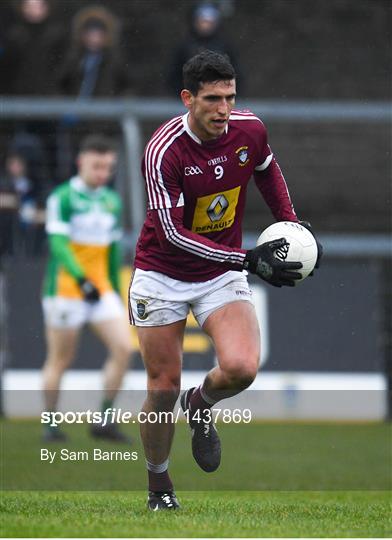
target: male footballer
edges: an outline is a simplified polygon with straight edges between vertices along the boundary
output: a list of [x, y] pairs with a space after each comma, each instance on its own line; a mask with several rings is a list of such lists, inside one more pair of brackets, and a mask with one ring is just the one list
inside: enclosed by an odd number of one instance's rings
[[[64, 372], [73, 362], [80, 333], [83, 326], [88, 323], [94, 332], [107, 348], [109, 354], [104, 367], [104, 399], [102, 405], [102, 412], [111, 407], [129, 363], [131, 348], [126, 313], [119, 295], [120, 289], [119, 273], [121, 258], [119, 241], [121, 236], [120, 224], [121, 216], [121, 199], [107, 184], [111, 178], [116, 160], [116, 151], [112, 141], [104, 136], [89, 136], [82, 142], [77, 160], [78, 174], [55, 189], [48, 199], [46, 228], [48, 235], [50, 255], [45, 279], [43, 305], [46, 333], [47, 355], [43, 370], [43, 381], [46, 411], [56, 411], [60, 384]], [[118, 430], [117, 424], [92, 424], [92, 436], [127, 442], [127, 438]], [[65, 436], [58, 428], [48, 427], [43, 435], [46, 441], [62, 440]]]
[[[242, 226], [247, 186], [252, 177], [277, 221], [297, 221], [284, 178], [268, 144], [266, 129], [262, 122], [250, 112], [233, 110], [236, 94], [235, 72], [227, 57], [207, 50], [192, 58], [183, 67], [184, 85], [180, 96], [188, 112], [167, 122], [156, 131], [146, 146], [142, 165], [148, 197], [147, 216], [137, 244], [134, 274], [130, 285], [129, 306], [131, 323], [136, 326], [148, 378], [148, 396], [142, 409], [146, 412], [172, 411], [180, 391], [182, 348], [186, 318], [191, 309], [198, 323], [214, 344], [218, 363], [207, 375], [199, 387], [187, 390], [181, 397], [181, 405], [188, 418], [192, 434], [192, 449], [195, 460], [204, 471], [211, 472], [219, 467], [221, 452], [220, 440], [211, 417], [211, 407], [220, 400], [237, 394], [247, 388], [255, 378], [258, 370], [260, 351], [258, 324], [246, 276], [249, 271], [273, 286], [293, 286], [301, 276], [297, 271], [302, 265], [298, 262], [280, 262], [272, 253], [286, 243], [284, 239], [266, 243], [247, 251], [241, 248]], [[172, 510], [179, 506], [168, 471], [169, 456], [174, 430], [174, 423], [144, 423], [141, 428], [149, 479], [148, 507], [153, 510]]]

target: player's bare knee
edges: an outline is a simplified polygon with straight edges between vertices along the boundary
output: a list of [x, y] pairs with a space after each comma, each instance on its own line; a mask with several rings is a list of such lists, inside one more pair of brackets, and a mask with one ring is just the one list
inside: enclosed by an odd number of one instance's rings
[[164, 409], [171, 410], [178, 398], [180, 391], [180, 376], [172, 376], [160, 373], [155, 376], [156, 377], [149, 375], [149, 398], [155, 403], [159, 404], [159, 408], [162, 410]]
[[114, 349], [112, 349], [112, 355], [119, 363], [128, 365], [129, 364], [130, 358], [132, 352], [132, 348], [131, 344], [127, 342], [122, 342], [124, 343], [118, 343]]
[[60, 356], [54, 355], [56, 356], [49, 356], [46, 361], [44, 365], [44, 370], [54, 371], [58, 373], [62, 373], [71, 365], [72, 361], [72, 357], [64, 356]]
[[150, 387], [153, 391], [170, 392], [176, 394], [178, 398], [180, 390], [180, 381], [179, 377], [175, 376], [171, 377], [164, 374], [154, 378], [149, 377]]
[[257, 365], [245, 364], [239, 362], [232, 365], [228, 368], [224, 370], [225, 374], [229, 381], [229, 384], [236, 387], [244, 389], [251, 385], [255, 379], [257, 374]]

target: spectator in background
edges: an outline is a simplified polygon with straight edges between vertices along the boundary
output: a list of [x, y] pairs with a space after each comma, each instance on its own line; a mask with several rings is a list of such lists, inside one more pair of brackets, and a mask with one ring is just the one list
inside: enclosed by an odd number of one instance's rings
[[11, 28], [7, 36], [8, 46], [12, 54], [13, 62], [13, 69], [12, 94], [19, 95], [27, 95], [44, 96], [56, 93], [56, 82], [55, 69], [61, 60], [65, 42], [65, 34], [63, 28], [51, 18], [51, 5], [49, 0], [22, 0], [15, 4], [19, 18]]
[[218, 53], [228, 55], [237, 73], [237, 89], [240, 84], [243, 88], [242, 78], [239, 74], [239, 68], [236, 61], [235, 55], [230, 45], [222, 35], [221, 26], [221, 12], [215, 4], [203, 2], [193, 7], [190, 14], [189, 34], [173, 53], [173, 60], [171, 65], [168, 70], [168, 89], [177, 97], [183, 87], [182, 67], [188, 59], [205, 50], [211, 50]]
[[[73, 20], [72, 37], [68, 54], [60, 71], [58, 83], [59, 93], [65, 95], [83, 99], [107, 97], [111, 98], [129, 93], [131, 87], [130, 70], [122, 56], [119, 44], [119, 25], [117, 20], [111, 12], [102, 6], [89, 6], [77, 12]], [[74, 173], [72, 166], [81, 139], [91, 131], [91, 126], [88, 126], [75, 116], [64, 116], [59, 125], [57, 143], [58, 152], [57, 157], [58, 172], [57, 177], [64, 178]], [[94, 122], [94, 129], [109, 134], [113, 134], [113, 128], [106, 121]]]
[[105, 7], [85, 7], [77, 13], [73, 22], [73, 32], [70, 51], [66, 58], [59, 77], [59, 87], [60, 93], [84, 98], [95, 97], [111, 97], [126, 94], [130, 89], [131, 85], [129, 69], [122, 57], [118, 44], [119, 31], [117, 19]]
[[[5, 57], [10, 80], [8, 87], [12, 95], [40, 97], [57, 94], [57, 82], [56, 72], [57, 66], [61, 63], [65, 42], [66, 33], [63, 27], [57, 22], [52, 9], [56, 4], [49, 0], [19, 0], [14, 2], [16, 20], [11, 26], [4, 40], [6, 46]], [[57, 122], [53, 119], [27, 119], [16, 123], [15, 132], [12, 143], [12, 149], [19, 151], [22, 147], [21, 153], [26, 159], [35, 184], [41, 182], [46, 185], [50, 178], [55, 177], [56, 133]]]
[[7, 154], [10, 156], [19, 156], [23, 160], [31, 182], [34, 187], [35, 196], [41, 203], [44, 207], [47, 194], [49, 190], [48, 181], [49, 174], [47, 165], [48, 161], [48, 156], [44, 146], [39, 136], [39, 131], [37, 135], [29, 133], [22, 128], [10, 141]]
[[27, 164], [24, 157], [20, 154], [15, 152], [8, 154], [5, 167], [6, 175], [10, 182], [14, 192], [18, 195], [20, 213], [22, 220], [28, 222], [32, 222], [34, 212], [30, 211], [35, 208], [35, 203], [34, 188], [32, 180], [27, 175]]
[[1, 252], [9, 254], [25, 253], [30, 254], [35, 254], [40, 250], [39, 241], [43, 231], [43, 223], [41, 214], [38, 208], [38, 201], [40, 186], [35, 184], [28, 172], [28, 164], [25, 157], [17, 151], [11, 150], [6, 157], [4, 171], [0, 178], [0, 195], [1, 217], [2, 243]]

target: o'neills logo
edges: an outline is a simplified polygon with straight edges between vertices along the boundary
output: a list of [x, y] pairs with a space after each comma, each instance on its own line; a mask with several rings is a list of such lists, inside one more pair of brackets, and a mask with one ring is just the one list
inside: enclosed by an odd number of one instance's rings
[[209, 166], [212, 166], [223, 163], [227, 161], [227, 157], [228, 156], [224, 155], [222, 156], [221, 156], [214, 158], [211, 159], [207, 162]]

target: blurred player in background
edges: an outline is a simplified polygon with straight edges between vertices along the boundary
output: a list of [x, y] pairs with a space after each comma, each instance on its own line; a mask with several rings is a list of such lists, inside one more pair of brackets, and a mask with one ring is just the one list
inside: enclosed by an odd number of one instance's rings
[[[136, 325], [141, 349], [148, 376], [148, 396], [143, 409], [146, 413], [172, 411], [180, 391], [183, 335], [189, 308], [215, 346], [218, 362], [198, 388], [191, 388], [181, 396], [181, 404], [191, 426], [193, 456], [200, 467], [207, 472], [215, 471], [220, 464], [221, 452], [220, 442], [211, 414], [211, 407], [220, 400], [238, 394], [252, 383], [257, 374], [260, 354], [259, 329], [249, 287], [244, 270], [255, 274], [273, 286], [293, 286], [302, 275], [296, 271], [303, 266], [298, 262], [281, 262], [273, 256], [275, 250], [285, 245], [285, 239], [265, 243], [251, 250], [242, 250], [242, 223], [247, 185], [252, 176], [277, 221], [297, 221], [284, 178], [268, 144], [266, 129], [261, 121], [250, 112], [233, 111], [236, 94], [235, 72], [227, 57], [215, 52], [205, 51], [191, 58], [184, 66], [184, 88], [181, 92], [182, 101], [189, 112], [166, 123], [157, 130], [146, 147], [143, 164], [148, 196], [148, 212], [137, 246], [133, 279], [131, 283], [129, 303], [131, 323]], [[141, 423], [141, 431], [147, 463], [149, 482], [148, 507], [153, 510], [171, 510], [179, 507], [168, 472], [169, 454], [175, 426], [171, 422]]]
[[[45, 398], [45, 411], [56, 411], [62, 374], [73, 362], [80, 332], [84, 324], [88, 323], [97, 336], [108, 349], [109, 355], [104, 367], [104, 400], [102, 404], [102, 412], [111, 407], [129, 363], [131, 347], [125, 309], [120, 298], [120, 241], [121, 202], [119, 196], [106, 185], [111, 178], [116, 161], [116, 149], [111, 140], [101, 136], [89, 136], [82, 142], [77, 160], [78, 174], [55, 189], [48, 199], [46, 227], [49, 239], [50, 258], [45, 279], [43, 304], [47, 345], [47, 356], [43, 369], [43, 382]], [[92, 436], [127, 442], [127, 438], [118, 430], [115, 423], [104, 425], [92, 424]], [[43, 436], [47, 440], [64, 439], [64, 434], [57, 428], [48, 427]]]

